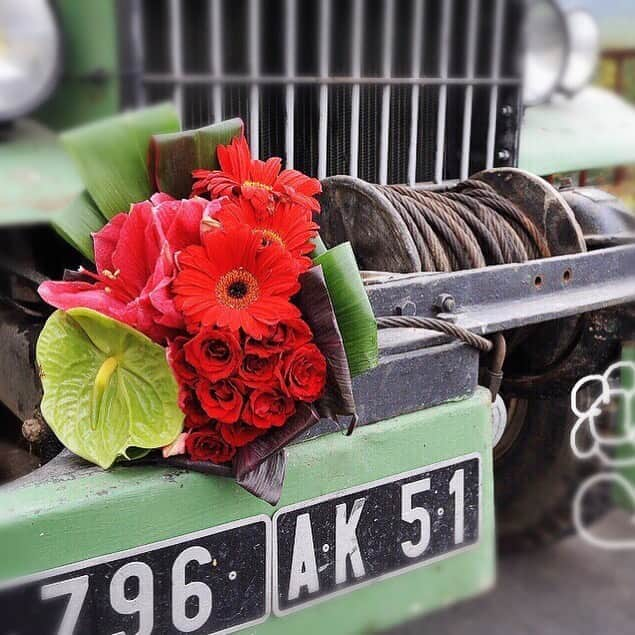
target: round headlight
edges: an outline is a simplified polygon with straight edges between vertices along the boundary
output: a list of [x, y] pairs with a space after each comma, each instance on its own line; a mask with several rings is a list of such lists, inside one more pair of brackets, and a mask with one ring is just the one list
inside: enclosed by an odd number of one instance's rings
[[61, 50], [60, 34], [54, 14], [47, 0], [0, 0], [0, 122], [5, 122], [32, 111], [47, 98], [55, 85], [60, 64]]
[[574, 94], [588, 84], [594, 75], [599, 57], [600, 37], [598, 25], [590, 14], [582, 10], [572, 10], [566, 14], [567, 27], [570, 45], [570, 51], [566, 68], [560, 86], [563, 92], [570, 95]]
[[553, 0], [536, 0], [527, 4], [527, 13], [525, 21], [525, 45], [523, 101], [527, 105], [534, 105], [548, 100], [558, 88], [565, 70], [568, 54], [568, 38], [566, 21], [563, 13]]

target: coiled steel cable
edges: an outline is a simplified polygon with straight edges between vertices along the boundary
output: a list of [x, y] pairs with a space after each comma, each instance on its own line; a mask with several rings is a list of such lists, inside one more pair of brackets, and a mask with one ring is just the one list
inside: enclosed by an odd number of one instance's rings
[[430, 272], [445, 272], [483, 267], [489, 265], [506, 264], [551, 256], [550, 250], [546, 239], [530, 218], [510, 201], [499, 194], [487, 183], [475, 180], [467, 180], [446, 191], [432, 191], [415, 189], [399, 185], [373, 186], [387, 199], [395, 213], [403, 221], [414, 244], [422, 265], [422, 270]]

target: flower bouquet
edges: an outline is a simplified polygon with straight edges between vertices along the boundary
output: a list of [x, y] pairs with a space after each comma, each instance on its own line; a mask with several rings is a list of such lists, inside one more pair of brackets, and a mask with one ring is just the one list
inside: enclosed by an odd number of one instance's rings
[[82, 127], [61, 138], [77, 165], [87, 190], [53, 223], [59, 233], [93, 264], [65, 273], [62, 281], [44, 281], [38, 292], [55, 310], [40, 333], [36, 353], [43, 386], [42, 415], [63, 444], [74, 453], [106, 469], [116, 462], [138, 461], [172, 464], [235, 478], [245, 488], [275, 505], [281, 494], [286, 458], [284, 447], [323, 417], [355, 416], [351, 378], [377, 364], [377, 327], [348, 243], [326, 251], [318, 236], [320, 182], [294, 170], [281, 170], [281, 159], [253, 160], [239, 119], [181, 133], [172, 107], [160, 106]]

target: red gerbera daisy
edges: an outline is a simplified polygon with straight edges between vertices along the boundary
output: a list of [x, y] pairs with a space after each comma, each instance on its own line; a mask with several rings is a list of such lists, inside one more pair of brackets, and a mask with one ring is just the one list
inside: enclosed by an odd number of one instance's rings
[[193, 171], [192, 175], [195, 181], [191, 195], [196, 196], [208, 191], [214, 196], [233, 195], [241, 194], [254, 205], [257, 213], [272, 212], [275, 200], [289, 201], [314, 211], [320, 211], [319, 202], [313, 197], [322, 191], [319, 180], [311, 178], [295, 170], [285, 170], [281, 172], [281, 159], [276, 157], [263, 161], [252, 159], [250, 150], [244, 135], [233, 139], [230, 145], [217, 147], [217, 156], [221, 169], [213, 171], [201, 169]]
[[214, 215], [214, 219], [220, 222], [225, 229], [230, 230], [240, 225], [247, 224], [260, 236], [264, 244], [279, 244], [288, 250], [298, 263], [300, 270], [304, 271], [312, 266], [312, 260], [306, 256], [315, 249], [311, 239], [316, 236], [319, 226], [311, 220], [310, 215], [304, 208], [292, 203], [276, 203], [273, 213], [264, 215], [258, 214], [252, 203], [242, 197], [236, 200], [225, 197], [221, 201], [220, 210]]
[[298, 308], [291, 303], [290, 299], [299, 289], [297, 270], [289, 253], [278, 245], [273, 244], [263, 247], [261, 237], [257, 235], [245, 224], [229, 230], [221, 229], [203, 234], [202, 246], [192, 245], [179, 253], [178, 262], [180, 270], [173, 284], [176, 308], [183, 313], [188, 330], [195, 332], [202, 326], [226, 327], [236, 332], [240, 327], [249, 335], [257, 339], [269, 332], [268, 326], [281, 320], [300, 316]]

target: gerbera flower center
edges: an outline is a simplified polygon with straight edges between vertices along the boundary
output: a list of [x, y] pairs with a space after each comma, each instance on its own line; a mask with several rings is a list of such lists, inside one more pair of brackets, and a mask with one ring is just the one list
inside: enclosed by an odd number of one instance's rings
[[263, 237], [263, 243], [266, 244], [276, 243], [284, 246], [284, 242], [278, 233], [270, 229], [261, 229], [260, 231]]
[[231, 270], [220, 277], [216, 286], [216, 295], [219, 302], [234, 309], [243, 309], [258, 299], [259, 295], [259, 289], [257, 280], [253, 274], [243, 268]]
[[250, 187], [258, 188], [270, 191], [273, 189], [272, 186], [258, 182], [254, 181], [247, 180], [243, 182], [243, 186]]

